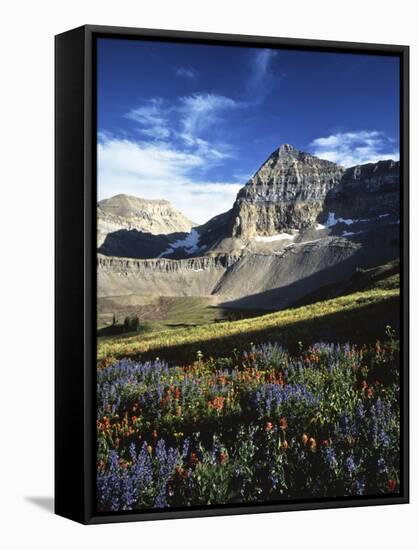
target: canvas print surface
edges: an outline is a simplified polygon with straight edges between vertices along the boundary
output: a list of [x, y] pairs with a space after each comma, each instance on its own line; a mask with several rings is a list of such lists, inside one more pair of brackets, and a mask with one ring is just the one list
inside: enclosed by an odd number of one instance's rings
[[399, 270], [400, 266], [399, 59], [391, 56], [105, 38], [97, 39], [97, 454], [96, 503], [98, 512], [139, 511], [387, 495], [400, 492], [399, 339], [400, 335]]

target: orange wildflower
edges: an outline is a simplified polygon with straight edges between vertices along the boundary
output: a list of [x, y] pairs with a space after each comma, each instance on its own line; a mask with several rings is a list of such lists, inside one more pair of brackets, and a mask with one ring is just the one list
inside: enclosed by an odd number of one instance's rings
[[222, 410], [224, 406], [225, 398], [223, 397], [217, 397], [210, 401], [208, 403], [209, 408], [213, 408], [214, 409], [217, 411], [221, 411]]
[[178, 465], [175, 469], [175, 472], [177, 476], [182, 478], [186, 477], [187, 474], [183, 468], [179, 466]]

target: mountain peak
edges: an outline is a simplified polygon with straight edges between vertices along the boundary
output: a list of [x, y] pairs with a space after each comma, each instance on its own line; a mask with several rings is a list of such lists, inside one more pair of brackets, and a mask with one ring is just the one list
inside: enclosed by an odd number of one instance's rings
[[278, 149], [278, 153], [299, 153], [299, 152], [295, 147], [290, 144], [286, 143], [283, 143]]
[[308, 163], [325, 162], [310, 154], [300, 150], [288, 143], [284, 143], [276, 150], [272, 154], [268, 161], [271, 159], [275, 161], [273, 162], [287, 163], [291, 162], [293, 166], [297, 160], [298, 163]]
[[342, 179], [343, 169], [332, 162], [320, 159], [308, 153], [300, 151], [290, 144], [285, 143], [280, 146], [264, 163], [247, 183], [239, 192], [233, 208], [232, 233], [234, 237], [247, 238], [255, 235], [270, 236], [286, 230], [298, 230], [313, 226], [322, 207], [326, 194]]

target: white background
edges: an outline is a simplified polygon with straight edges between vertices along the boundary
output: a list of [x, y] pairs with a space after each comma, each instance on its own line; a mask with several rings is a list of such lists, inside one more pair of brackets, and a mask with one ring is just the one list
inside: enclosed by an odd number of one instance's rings
[[[229, 1], [225, 0], [112, 0], [32, 1], [11, 0], [1, 7], [0, 90], [1, 191], [0, 196], [1, 281], [0, 430], [0, 524], [0, 542], [3, 548], [92, 548], [120, 550], [131, 548], [197, 548], [201, 549], [305, 547], [312, 548], [391, 548], [416, 545], [419, 512], [418, 497], [418, 435], [412, 437], [412, 503], [408, 505], [217, 518], [84, 527], [52, 514], [53, 474], [53, 91], [53, 35], [86, 23], [354, 41], [410, 44], [411, 48], [411, 130], [412, 278], [412, 320], [414, 329], [417, 313], [416, 281], [418, 277], [415, 239], [419, 237], [417, 209], [417, 125], [418, 67], [417, 50], [419, 39], [414, 0], [294, 0]], [[412, 334], [411, 380], [412, 408], [412, 434], [418, 433], [418, 381], [417, 370], [418, 348]]]

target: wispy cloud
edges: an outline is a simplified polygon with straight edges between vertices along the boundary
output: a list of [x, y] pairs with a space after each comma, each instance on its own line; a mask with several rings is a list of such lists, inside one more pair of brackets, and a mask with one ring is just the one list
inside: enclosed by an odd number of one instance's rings
[[332, 134], [326, 137], [320, 137], [312, 141], [309, 146], [311, 151], [314, 155], [324, 159], [329, 160], [346, 167], [373, 162], [380, 160], [389, 159], [398, 160], [399, 156], [399, 152], [393, 141], [386, 136], [383, 132], [361, 130], [363, 131], [340, 133]]
[[263, 101], [267, 95], [272, 89], [278, 78], [280, 78], [280, 74], [272, 70], [272, 63], [277, 54], [276, 50], [268, 49], [258, 49], [252, 56], [247, 84], [247, 93], [250, 102], [258, 103]]
[[196, 175], [206, 164], [206, 159], [198, 154], [174, 148], [166, 143], [135, 142], [130, 140], [103, 136], [98, 144], [98, 180], [99, 200], [120, 193], [125, 193], [149, 199], [167, 199], [196, 223], [203, 223], [212, 217], [230, 208], [241, 186], [233, 182], [209, 181]]
[[240, 104], [231, 98], [222, 95], [205, 93], [195, 93], [195, 94], [178, 98], [173, 102], [165, 101], [161, 98], [153, 98], [148, 100], [142, 105], [128, 112], [125, 116], [137, 124], [136, 130], [143, 136], [157, 142], [163, 141], [170, 142], [172, 146], [183, 147], [189, 152], [194, 152], [206, 158], [208, 162], [216, 162], [232, 156], [232, 146], [217, 139], [211, 134], [212, 127], [223, 124], [222, 116], [225, 112], [239, 108]]
[[193, 79], [197, 78], [198, 74], [198, 73], [194, 68], [190, 67], [178, 67], [176, 70], [176, 74], [177, 76], [189, 79]]
[[179, 109], [182, 116], [182, 124], [186, 133], [195, 135], [201, 132], [218, 121], [223, 112], [237, 108], [239, 104], [231, 98], [221, 95], [205, 93], [198, 93], [193, 95], [180, 98], [181, 105]]
[[[224, 182], [218, 175], [223, 162], [238, 155], [228, 137], [236, 119], [248, 109], [262, 101], [270, 89], [274, 77], [270, 63], [276, 54], [273, 50], [257, 50], [252, 56], [251, 65], [242, 87], [243, 93], [240, 99], [203, 91], [170, 99], [155, 97], [144, 100], [124, 116], [132, 122], [127, 135], [102, 133], [98, 145], [98, 187], [100, 199], [120, 193], [130, 194], [146, 198], [164, 198], [170, 201], [196, 223], [203, 223], [215, 215], [230, 209], [240, 188], [250, 178], [249, 174], [235, 174]], [[178, 67], [176, 74], [180, 77], [194, 79], [198, 74], [189, 67]]]
[[132, 110], [125, 115], [128, 118], [136, 122], [139, 126], [138, 131], [142, 134], [151, 138], [160, 140], [169, 138], [170, 132], [168, 125], [168, 121], [163, 108], [163, 100], [160, 98], [152, 98], [145, 104]]
[[195, 151], [199, 154], [204, 156], [210, 160], [217, 162], [232, 156], [233, 152], [231, 145], [222, 141], [216, 139], [212, 133], [213, 128], [217, 126], [220, 127], [223, 123], [223, 117], [227, 111], [231, 111], [240, 107], [239, 103], [231, 98], [222, 95], [198, 93], [193, 95], [181, 98], [178, 110], [180, 117], [180, 128], [179, 137], [182, 141], [184, 146]]

